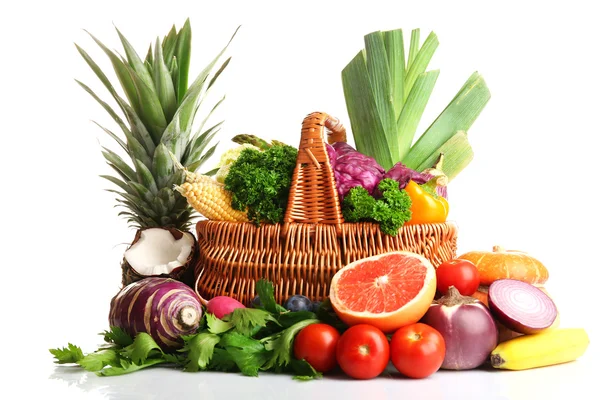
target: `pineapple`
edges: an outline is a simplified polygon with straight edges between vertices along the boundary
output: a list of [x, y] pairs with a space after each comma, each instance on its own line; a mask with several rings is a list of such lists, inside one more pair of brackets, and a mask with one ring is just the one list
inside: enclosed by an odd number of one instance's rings
[[[145, 229], [165, 229], [173, 234], [173, 243], [159, 244], [171, 255], [180, 250], [176, 260], [163, 265], [148, 267], [152, 260], [135, 258], [140, 267], [133, 268], [125, 256], [123, 262], [123, 286], [150, 275], [167, 275], [183, 281], [188, 265], [192, 264], [197, 247], [196, 238], [189, 232], [195, 213], [186, 199], [173, 188], [185, 182], [185, 172], [175, 167], [175, 161], [195, 173], [214, 152], [218, 144], [209, 145], [219, 130], [222, 121], [205, 130], [205, 123], [223, 100], [217, 101], [199, 126], [193, 126], [196, 114], [208, 92], [230, 61], [229, 57], [215, 70], [218, 62], [233, 39], [200, 73], [188, 88], [191, 45], [191, 28], [189, 18], [179, 31], [174, 26], [162, 40], [158, 37], [143, 61], [129, 42], [117, 28], [117, 33], [124, 49], [125, 57], [113, 52], [91, 34], [92, 38], [108, 57], [127, 99], [120, 96], [106, 75], [86, 51], [76, 44], [77, 50], [114, 99], [124, 119], [84, 83], [77, 81], [111, 116], [124, 134], [119, 136], [103, 126], [99, 126], [113, 138], [130, 160], [125, 160], [114, 151], [104, 147], [102, 153], [108, 164], [116, 172], [115, 176], [101, 175], [121, 190], [110, 190], [117, 195], [118, 205], [125, 209], [118, 214], [125, 217], [130, 226], [137, 229], [135, 238], [128, 250], [134, 250]], [[164, 237], [159, 235], [146, 235], [157, 238]]]

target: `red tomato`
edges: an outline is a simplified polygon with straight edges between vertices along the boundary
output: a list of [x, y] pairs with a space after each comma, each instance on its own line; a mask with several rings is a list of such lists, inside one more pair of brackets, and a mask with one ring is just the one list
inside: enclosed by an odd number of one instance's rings
[[449, 286], [453, 286], [464, 296], [471, 296], [478, 288], [480, 284], [480, 280], [479, 273], [475, 265], [471, 261], [459, 259], [454, 259], [445, 262], [438, 266], [436, 273], [437, 283], [437, 291], [443, 294], [447, 294]]
[[439, 370], [444, 360], [446, 348], [444, 338], [437, 330], [430, 326], [422, 323], [416, 323], [398, 329], [393, 335], [390, 344], [391, 359], [392, 363], [399, 372], [407, 377], [420, 379], [428, 376]]
[[294, 341], [294, 356], [300, 360], [304, 359], [317, 371], [323, 373], [330, 371], [336, 366], [336, 348], [340, 335], [336, 329], [329, 325], [320, 323], [309, 325], [301, 330], [297, 335]]
[[336, 354], [338, 363], [343, 371], [348, 375], [356, 379], [370, 379], [376, 377], [382, 373], [389, 362], [389, 353], [390, 355], [389, 343], [384, 333], [376, 327], [366, 324], [359, 324], [351, 327], [342, 334], [338, 342]]

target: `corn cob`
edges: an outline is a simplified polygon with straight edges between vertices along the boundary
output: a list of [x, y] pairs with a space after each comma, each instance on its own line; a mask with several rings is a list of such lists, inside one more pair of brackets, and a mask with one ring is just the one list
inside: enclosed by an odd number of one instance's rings
[[231, 205], [232, 193], [225, 189], [224, 185], [220, 183], [208, 176], [191, 172], [184, 168], [180, 163], [176, 163], [177, 167], [185, 171], [186, 181], [180, 185], [174, 185], [174, 189], [184, 196], [192, 207], [202, 215], [210, 220], [236, 222], [248, 222], [247, 213], [245, 212], [233, 209]]

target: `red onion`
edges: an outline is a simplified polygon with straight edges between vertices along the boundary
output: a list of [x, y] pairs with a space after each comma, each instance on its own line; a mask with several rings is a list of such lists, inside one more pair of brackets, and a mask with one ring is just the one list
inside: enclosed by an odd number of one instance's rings
[[538, 288], [528, 283], [512, 279], [502, 279], [493, 282], [489, 287], [488, 296], [489, 307], [492, 313], [500, 322], [513, 331], [524, 334], [531, 334], [539, 332], [550, 327], [554, 322], [557, 316], [557, 309], [551, 298]]
[[477, 368], [487, 361], [491, 353], [498, 344], [498, 331], [492, 315], [485, 305], [474, 297], [462, 296], [454, 286], [450, 286], [448, 294], [435, 301], [424, 316], [421, 321], [439, 331], [444, 338], [446, 346], [446, 354], [441, 369], [464, 370]]

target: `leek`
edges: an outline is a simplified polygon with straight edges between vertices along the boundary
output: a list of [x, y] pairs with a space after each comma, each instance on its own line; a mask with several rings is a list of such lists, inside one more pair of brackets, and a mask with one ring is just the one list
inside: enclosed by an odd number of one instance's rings
[[439, 44], [437, 37], [432, 31], [420, 46], [420, 29], [414, 29], [411, 33], [409, 50], [405, 52], [403, 31], [398, 29], [382, 32], [377, 30], [364, 36], [364, 46], [342, 71], [342, 81], [345, 99], [356, 150], [375, 159], [386, 171], [399, 162], [419, 171], [431, 167], [441, 152], [445, 154], [446, 173], [454, 177], [469, 163], [474, 155], [466, 134], [489, 100], [490, 94], [483, 78], [476, 72], [471, 76], [452, 100], [415, 142], [416, 132], [439, 75], [439, 70], [427, 71], [428, 66]]

